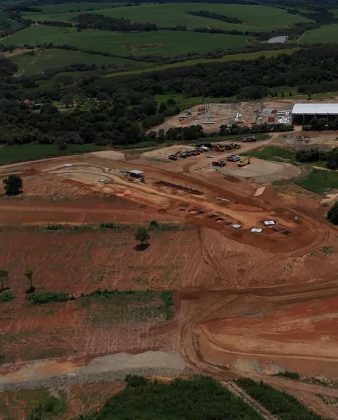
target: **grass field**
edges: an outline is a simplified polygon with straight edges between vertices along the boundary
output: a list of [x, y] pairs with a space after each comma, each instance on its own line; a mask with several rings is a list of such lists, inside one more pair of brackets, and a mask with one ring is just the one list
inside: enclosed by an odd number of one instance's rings
[[67, 150], [63, 151], [59, 150], [57, 145], [46, 145], [24, 144], [26, 145], [0, 146], [0, 165], [3, 165], [18, 162], [24, 161], [35, 160], [46, 158], [80, 153], [86, 153], [101, 149], [97, 146], [92, 144], [80, 145], [68, 145]]
[[75, 16], [82, 12], [93, 12], [98, 13], [99, 10], [102, 9], [110, 8], [125, 4], [124, 2], [120, 2], [104, 2], [100, 3], [90, 2], [68, 3], [55, 4], [45, 5], [40, 5], [36, 6], [42, 11], [40, 12], [23, 12], [24, 18], [30, 19], [34, 21], [43, 21], [47, 20], [56, 21], [66, 21], [70, 20]]
[[311, 30], [306, 32], [300, 37], [299, 42], [304, 43], [310, 44], [323, 43], [338, 43], [338, 24], [332, 24], [328, 25], [324, 25], [316, 29]]
[[[246, 31], [269, 31], [273, 29], [292, 26], [299, 22], [304, 22], [308, 20], [300, 16], [288, 13], [283, 9], [265, 6], [199, 3], [191, 3], [183, 4], [180, 3], [176, 4], [146, 4], [138, 6], [118, 7], [109, 7], [97, 9], [96, 12], [105, 15], [119, 18], [123, 17], [138, 22], [149, 22], [156, 23], [162, 27], [174, 27], [177, 25], [186, 25], [188, 29], [205, 27], [217, 28], [227, 30], [236, 29]], [[71, 12], [72, 8], [51, 8], [51, 6], [41, 7], [42, 13], [27, 13], [23, 16], [35, 20], [70, 20], [76, 13]], [[187, 12], [205, 10], [234, 18], [238, 18], [243, 23], [239, 24], [234, 24], [213, 19], [190, 15]], [[76, 4], [73, 8], [79, 9]], [[86, 11], [86, 6], [81, 9]]]
[[58, 49], [43, 49], [35, 51], [34, 55], [27, 53], [16, 55], [11, 58], [11, 61], [18, 65], [19, 68], [18, 75], [31, 75], [40, 73], [47, 69], [55, 69], [71, 65], [72, 64], [84, 64], [109, 65], [113, 64], [118, 66], [129, 65], [135, 65], [135, 62], [126, 59], [114, 57], [110, 57], [86, 53], [78, 51], [73, 51]]
[[295, 152], [287, 149], [276, 146], [267, 146], [262, 149], [249, 152], [245, 153], [245, 155], [258, 158], [261, 159], [275, 161], [284, 161], [295, 162]]
[[188, 67], [200, 64], [207, 64], [227, 62], [234, 61], [239, 61], [243, 60], [247, 61], [254, 60], [258, 58], [263, 56], [267, 58], [271, 57], [275, 57], [282, 54], [291, 54], [298, 50], [296, 47], [292, 49], [286, 49], [266, 51], [262, 51], [250, 53], [244, 53], [232, 54], [226, 55], [220, 58], [210, 59], [199, 59], [187, 60], [180, 62], [161, 65], [153, 65], [133, 70], [119, 71], [113, 73], [104, 77], [108, 77], [127, 76], [141, 74], [149, 72], [165, 70], [184, 67]]
[[294, 182], [298, 185], [306, 189], [318, 194], [324, 194], [332, 189], [338, 189], [338, 171], [321, 170], [317, 169], [312, 169], [305, 178], [294, 179]]
[[63, 28], [44, 25], [32, 26], [0, 40], [0, 43], [7, 45], [24, 46], [26, 43], [32, 46], [45, 43], [54, 43], [55, 46], [62, 44], [66, 44], [84, 49], [90, 49], [103, 52], [107, 52], [122, 56], [141, 55], [164, 55], [169, 56], [182, 55], [193, 52], [202, 53], [216, 50], [218, 49], [223, 50], [242, 47], [246, 45], [249, 38], [245, 36], [217, 34], [197, 33], [181, 31], [161, 31], [137, 33], [125, 33], [94, 30], [84, 30], [79, 32], [74, 28]]

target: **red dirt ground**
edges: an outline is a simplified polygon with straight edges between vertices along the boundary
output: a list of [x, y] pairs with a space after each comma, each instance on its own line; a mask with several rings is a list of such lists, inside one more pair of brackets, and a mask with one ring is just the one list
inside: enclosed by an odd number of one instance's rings
[[[261, 375], [282, 369], [295, 370], [308, 377], [323, 375], [333, 380], [338, 379], [338, 339], [337, 326], [338, 286], [337, 275], [338, 231], [327, 223], [319, 199], [308, 193], [300, 194], [289, 190], [287, 195], [268, 186], [260, 197], [253, 197], [257, 185], [226, 179], [215, 173], [196, 174], [187, 167], [172, 171], [143, 159], [133, 162], [113, 162], [107, 159], [87, 157], [73, 159], [74, 168], [66, 172], [47, 162], [20, 166], [24, 177], [25, 193], [21, 198], [0, 199], [0, 266], [10, 271], [10, 285], [17, 298], [12, 302], [0, 304], [0, 331], [4, 334], [0, 351], [13, 361], [47, 357], [69, 357], [85, 360], [98, 355], [127, 350], [161, 349], [178, 351], [197, 371], [210, 373], [222, 379], [243, 372]], [[24, 291], [27, 286], [23, 274], [26, 267], [33, 267], [35, 286], [41, 290], [63, 291], [77, 295], [99, 289], [143, 289], [172, 290], [175, 298], [175, 319], [167, 323], [161, 318], [145, 321], [105, 319], [97, 324], [90, 322], [94, 313], [105, 314], [108, 308], [85, 307], [79, 301], [33, 307], [24, 301]], [[147, 223], [152, 220], [180, 223], [185, 228], [177, 231], [151, 231], [150, 247], [141, 252], [135, 250], [134, 226], [122, 232], [85, 230], [81, 232], [44, 232], [41, 226], [48, 223], [88, 223], [111, 222], [130, 224]], [[113, 174], [107, 175], [108, 183], [101, 186], [97, 181], [99, 166], [122, 170], [136, 167], [145, 171], [146, 184], [129, 182], [124, 178]], [[270, 217], [289, 230], [288, 236], [266, 229], [261, 235], [250, 234], [249, 229]], [[203, 195], [194, 195], [172, 188], [155, 186], [158, 180], [199, 190]], [[243, 230], [237, 231], [208, 217], [211, 213], [222, 219], [243, 224]], [[325, 412], [323, 404], [309, 397], [319, 412]], [[86, 173], [77, 170], [76, 161], [86, 165]], [[221, 202], [218, 197], [230, 200]]]

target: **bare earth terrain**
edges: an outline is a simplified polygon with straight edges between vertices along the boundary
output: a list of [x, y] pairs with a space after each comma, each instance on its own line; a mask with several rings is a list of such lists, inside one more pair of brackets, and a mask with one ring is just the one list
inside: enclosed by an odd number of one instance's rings
[[[211, 374], [225, 382], [240, 373], [261, 378], [291, 392], [324, 417], [338, 418], [337, 406], [319, 398], [318, 393], [334, 400], [338, 398], [338, 389], [287, 380], [269, 376], [282, 370], [296, 371], [308, 379], [320, 376], [334, 382], [338, 377], [338, 286], [337, 271], [338, 231], [325, 220], [326, 209], [315, 195], [295, 193], [291, 188], [287, 195], [270, 186], [271, 180], [296, 176], [300, 168], [281, 163], [262, 162], [255, 158], [249, 167], [240, 168], [230, 163], [222, 171], [214, 171], [206, 154], [172, 162], [167, 159], [173, 148], [128, 154], [105, 152], [0, 167], [0, 177], [19, 172], [24, 179], [24, 194], [15, 198], [0, 197], [0, 265], [10, 272], [10, 286], [17, 299], [0, 303], [0, 352], [8, 362], [0, 366], [0, 386], [4, 390], [20, 386], [35, 387], [42, 383], [55, 386], [61, 379], [65, 387], [81, 387], [89, 374], [110, 373], [95, 379], [109, 381], [111, 389], [121, 389], [122, 384], [113, 382], [123, 376], [112, 374], [114, 363], [133, 368], [145, 368], [148, 374], [170, 375], [166, 368], [176, 373], [188, 370]], [[40, 291], [61, 291], [77, 296], [100, 289], [173, 291], [175, 317], [167, 321], [161, 313], [143, 315], [142, 304], [129, 303], [126, 307], [108, 300], [88, 299], [34, 306], [25, 301], [24, 293], [28, 283], [23, 274], [27, 267], [33, 267], [35, 287]], [[154, 220], [161, 223], [175, 223], [176, 230], [151, 230], [150, 246], [144, 251], [137, 251], [134, 235], [137, 225], [145, 225]], [[124, 229], [108, 230], [82, 227], [103, 222], [112, 222], [123, 225]], [[127, 176], [125, 172], [134, 169], [144, 171], [145, 183]], [[77, 229], [47, 230], [49, 223], [81, 227]], [[86, 406], [75, 399], [73, 413], [80, 414]], [[266, 220], [276, 221], [277, 231], [263, 225]], [[283, 138], [275, 135], [265, 143], [279, 143]], [[243, 145], [243, 150], [260, 147], [259, 143]], [[136, 353], [140, 354], [136, 365], [131, 363]], [[262, 229], [262, 233], [251, 233], [252, 228]], [[105, 359], [109, 361], [109, 368], [103, 367]], [[81, 396], [88, 392], [84, 387]]]

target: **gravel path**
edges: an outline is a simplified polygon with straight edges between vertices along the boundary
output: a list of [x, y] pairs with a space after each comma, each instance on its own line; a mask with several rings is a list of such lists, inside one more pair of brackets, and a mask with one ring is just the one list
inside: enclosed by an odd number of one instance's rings
[[48, 360], [39, 360], [27, 363], [23, 365], [17, 370], [0, 376], [0, 391], [21, 388], [27, 388], [31, 389], [35, 388], [57, 386], [61, 386], [65, 384], [81, 384], [91, 382], [105, 382], [120, 379], [124, 379], [127, 374], [136, 374], [146, 376], [156, 375], [161, 376], [174, 376], [184, 371], [187, 366], [177, 353], [158, 351], [148, 351], [137, 354], [119, 353], [96, 358], [86, 365], [80, 366], [68, 361]]

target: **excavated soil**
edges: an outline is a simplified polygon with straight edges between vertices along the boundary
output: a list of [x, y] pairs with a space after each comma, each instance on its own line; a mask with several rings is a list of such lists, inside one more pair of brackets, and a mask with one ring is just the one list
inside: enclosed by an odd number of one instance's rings
[[[267, 184], [262, 187], [211, 171], [196, 170], [200, 161], [193, 158], [182, 163], [160, 162], [153, 156], [138, 157], [127, 161], [117, 161], [106, 156], [86, 156], [9, 166], [2, 169], [2, 175], [19, 170], [24, 180], [24, 193], [20, 198], [0, 198], [0, 266], [10, 271], [9, 285], [16, 297], [14, 301], [0, 304], [0, 351], [11, 363], [2, 366], [1, 373], [15, 372], [27, 360], [56, 358], [82, 364], [95, 357], [123, 351], [131, 353], [153, 350], [178, 352], [195, 371], [211, 374], [223, 380], [238, 374], [264, 376], [284, 369], [297, 371], [306, 377], [322, 375], [333, 380], [338, 379], [337, 332], [338, 281], [337, 276], [338, 230], [329, 225], [318, 197], [290, 188], [285, 192], [277, 191]], [[31, 306], [23, 297], [28, 283], [22, 274], [27, 267], [33, 267], [35, 288], [42, 291], [63, 291], [77, 296], [98, 289], [172, 290], [174, 296], [175, 318], [167, 322], [162, 315], [145, 319], [110, 316], [109, 304], [96, 301], [87, 306], [79, 299], [70, 302]], [[152, 221], [176, 223], [174, 230], [162, 229], [150, 230], [150, 246], [143, 251], [136, 251], [135, 226]], [[324, 415], [332, 411], [328, 404], [306, 390], [290, 386], [293, 391]], [[102, 222], [112, 222], [125, 225], [124, 229], [104, 230], [80, 226]], [[46, 225], [54, 223], [80, 225], [78, 230], [46, 231]], [[144, 171], [145, 183], [137, 182], [125, 174], [133, 168]], [[264, 220], [275, 220], [280, 231], [264, 227]], [[250, 233], [252, 227], [264, 229], [261, 233]], [[230, 224], [241, 224], [241, 229], [234, 229]]]

